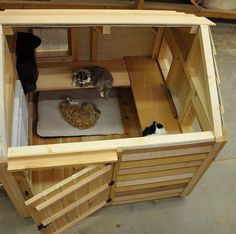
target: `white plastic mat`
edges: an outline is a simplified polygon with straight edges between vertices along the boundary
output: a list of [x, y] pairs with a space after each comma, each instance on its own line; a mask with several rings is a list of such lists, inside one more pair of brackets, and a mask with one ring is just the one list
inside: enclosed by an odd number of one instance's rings
[[122, 123], [119, 105], [117, 97], [114, 91], [111, 95], [107, 100], [100, 98], [96, 92], [89, 89], [80, 92], [76, 95], [67, 91], [62, 95], [65, 97], [67, 96], [75, 98], [80, 102], [84, 102], [86, 101], [94, 103], [101, 112], [101, 114], [95, 126], [89, 129], [81, 130], [72, 126], [64, 120], [60, 113], [59, 106], [60, 102], [64, 99], [59, 99], [45, 100], [41, 97], [39, 97], [38, 108], [38, 113], [37, 132], [39, 136], [44, 137], [58, 137], [81, 136], [96, 135], [119, 134], [124, 134], [124, 129]]

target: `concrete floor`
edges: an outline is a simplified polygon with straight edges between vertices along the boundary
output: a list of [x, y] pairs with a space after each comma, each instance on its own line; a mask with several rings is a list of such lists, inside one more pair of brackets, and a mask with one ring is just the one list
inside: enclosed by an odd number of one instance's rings
[[[229, 142], [194, 190], [191, 195], [185, 198], [175, 198], [135, 204], [110, 207], [101, 210], [75, 226], [66, 232], [68, 234], [103, 234], [107, 233], [118, 234], [197, 234], [236, 234], [236, 228], [236, 143], [236, 125], [234, 122], [236, 118], [235, 104], [236, 98], [236, 25], [227, 24], [219, 24], [212, 29], [217, 51], [217, 59], [222, 81], [221, 88], [225, 109], [225, 119], [229, 134]], [[4, 193], [0, 193], [0, 234], [33, 234], [38, 232], [31, 219], [24, 219], [18, 216], [8, 197]]]

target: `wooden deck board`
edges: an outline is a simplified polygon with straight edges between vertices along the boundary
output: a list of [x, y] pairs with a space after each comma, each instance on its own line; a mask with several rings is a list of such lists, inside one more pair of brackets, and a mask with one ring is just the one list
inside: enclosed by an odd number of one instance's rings
[[153, 60], [147, 57], [127, 57], [126, 60], [132, 90], [141, 127], [144, 130], [148, 126], [155, 120], [163, 124], [169, 133], [179, 133], [180, 131], [179, 126], [177, 121], [174, 117], [172, 113], [170, 105], [166, 94], [164, 85], [160, 71], [155, 60]]

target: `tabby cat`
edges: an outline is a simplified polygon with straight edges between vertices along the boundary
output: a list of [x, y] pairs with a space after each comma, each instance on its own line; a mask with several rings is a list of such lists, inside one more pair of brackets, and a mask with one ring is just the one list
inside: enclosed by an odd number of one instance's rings
[[90, 85], [94, 85], [99, 92], [101, 97], [103, 98], [107, 98], [109, 94], [110, 89], [112, 88], [113, 78], [111, 73], [105, 68], [98, 66], [88, 66], [90, 67], [85, 67], [74, 72], [73, 76], [72, 85], [73, 86], [78, 86], [82, 87]]
[[93, 127], [96, 123], [101, 113], [99, 109], [97, 109], [96, 105], [92, 103], [88, 102], [84, 102], [80, 104], [77, 100], [66, 98], [66, 100], [62, 101], [60, 104], [60, 111], [64, 119], [71, 125], [76, 128], [83, 129], [87, 129]]

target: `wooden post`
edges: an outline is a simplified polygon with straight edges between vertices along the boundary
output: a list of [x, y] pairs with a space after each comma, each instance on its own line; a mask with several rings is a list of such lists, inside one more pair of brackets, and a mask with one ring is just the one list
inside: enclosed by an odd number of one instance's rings
[[136, 0], [135, 3], [135, 8], [138, 9], [143, 9], [144, 4], [144, 0]]
[[15, 207], [18, 213], [23, 217], [29, 217], [28, 211], [26, 206], [25, 205], [25, 200], [13, 174], [7, 171], [7, 163], [6, 158], [2, 156], [0, 160], [0, 180], [4, 187], [7, 193]]
[[164, 28], [158, 28], [156, 35], [156, 39], [155, 39], [153, 51], [152, 55], [152, 59], [158, 59], [158, 56], [161, 44], [163, 34], [164, 30]]

